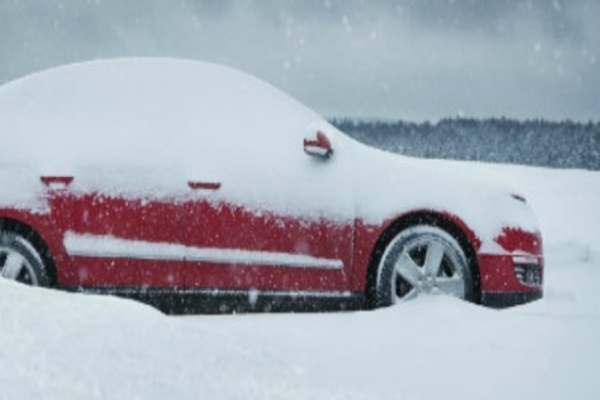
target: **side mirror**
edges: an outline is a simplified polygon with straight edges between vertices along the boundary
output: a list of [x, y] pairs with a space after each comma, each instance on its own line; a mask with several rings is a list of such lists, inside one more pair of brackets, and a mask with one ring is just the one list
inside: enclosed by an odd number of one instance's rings
[[333, 149], [330, 141], [326, 135], [320, 131], [317, 131], [316, 138], [314, 139], [304, 139], [304, 152], [310, 156], [317, 157], [323, 159], [327, 159], [331, 157], [333, 153]]

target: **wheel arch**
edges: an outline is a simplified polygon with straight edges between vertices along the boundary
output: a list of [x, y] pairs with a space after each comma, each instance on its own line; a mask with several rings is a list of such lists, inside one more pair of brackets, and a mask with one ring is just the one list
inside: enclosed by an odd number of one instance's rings
[[37, 230], [31, 225], [16, 218], [4, 216], [0, 216], [0, 231], [7, 231], [21, 235], [31, 243], [42, 259], [47, 270], [48, 277], [49, 277], [51, 286], [55, 286], [57, 282], [57, 273], [56, 266], [52, 252], [47, 242]]
[[465, 253], [473, 276], [475, 299], [476, 303], [480, 303], [481, 295], [481, 283], [477, 251], [481, 243], [476, 235], [461, 219], [454, 215], [436, 211], [428, 210], [419, 210], [404, 214], [393, 220], [389, 223], [377, 239], [371, 251], [367, 272], [365, 291], [368, 309], [375, 307], [376, 301], [376, 288], [377, 274], [381, 258], [386, 248], [396, 235], [407, 228], [418, 225], [429, 225], [441, 228], [452, 236], [459, 244]]

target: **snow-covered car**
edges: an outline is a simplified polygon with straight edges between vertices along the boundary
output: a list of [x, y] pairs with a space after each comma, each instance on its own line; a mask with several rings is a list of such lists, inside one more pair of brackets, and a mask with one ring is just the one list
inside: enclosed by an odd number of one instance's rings
[[408, 158], [380, 151], [355, 142], [314, 113], [270, 85], [228, 67], [194, 61], [150, 58], [106, 60], [63, 66], [13, 81], [0, 88], [0, 124], [4, 151], [0, 163], [0, 275], [27, 284], [123, 296], [145, 301], [169, 312], [274, 310], [353, 309], [383, 306], [431, 293], [443, 293], [490, 306], [516, 305], [542, 296], [543, 257], [541, 236], [534, 216], [522, 195], [498, 185], [492, 177], [477, 172], [477, 165]]

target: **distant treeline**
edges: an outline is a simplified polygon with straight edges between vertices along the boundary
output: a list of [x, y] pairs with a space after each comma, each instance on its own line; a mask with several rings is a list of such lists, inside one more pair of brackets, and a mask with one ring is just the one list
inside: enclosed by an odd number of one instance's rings
[[441, 158], [465, 160], [478, 160], [492, 162], [525, 164], [538, 166], [562, 168], [579, 168], [600, 170], [600, 122], [579, 123], [571, 121], [553, 122], [542, 120], [532, 120], [520, 121], [503, 118], [482, 119], [454, 118], [442, 120], [434, 124], [427, 122], [422, 123], [355, 120], [351, 119], [335, 119], [330, 121], [337, 127], [359, 141], [379, 148], [407, 155], [426, 158]]

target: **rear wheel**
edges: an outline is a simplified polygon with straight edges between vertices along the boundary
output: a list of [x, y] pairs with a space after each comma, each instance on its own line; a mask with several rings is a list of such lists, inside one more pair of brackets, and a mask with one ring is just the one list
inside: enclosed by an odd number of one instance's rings
[[377, 305], [385, 306], [398, 302], [407, 301], [423, 295], [432, 294], [445, 294], [468, 300], [474, 300], [474, 290], [472, 274], [465, 253], [459, 244], [449, 233], [438, 227], [427, 225], [417, 225], [402, 231], [387, 245], [379, 264], [376, 286]]
[[11, 280], [34, 286], [49, 286], [49, 278], [43, 261], [35, 247], [26, 239], [20, 235], [12, 232], [0, 231], [0, 277]]

